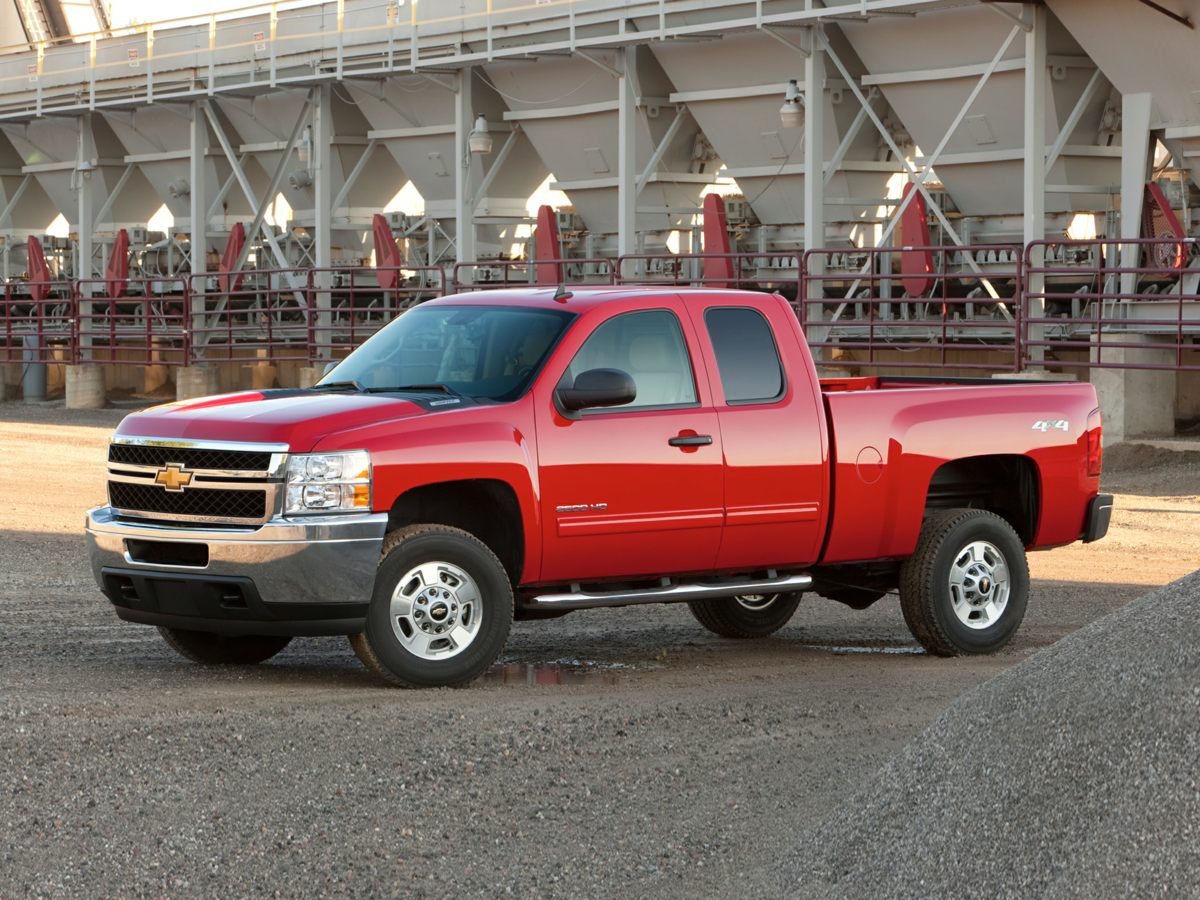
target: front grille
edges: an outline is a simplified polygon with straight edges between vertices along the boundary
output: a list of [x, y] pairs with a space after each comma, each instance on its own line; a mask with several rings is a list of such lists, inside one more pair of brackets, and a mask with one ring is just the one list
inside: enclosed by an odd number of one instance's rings
[[145, 445], [112, 443], [109, 448], [109, 463], [162, 467], [169, 463], [175, 463], [191, 470], [203, 469], [233, 471], [266, 471], [270, 469], [271, 452], [196, 448], [180, 448]]
[[157, 485], [144, 485], [110, 480], [108, 487], [110, 505], [118, 509], [148, 514], [161, 514], [232, 519], [261, 520], [266, 517], [266, 490], [198, 489], [170, 492]]

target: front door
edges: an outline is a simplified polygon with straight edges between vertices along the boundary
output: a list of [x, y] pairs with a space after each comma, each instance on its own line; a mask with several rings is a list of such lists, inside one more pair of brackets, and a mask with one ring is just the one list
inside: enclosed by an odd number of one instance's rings
[[[610, 577], [646, 577], [710, 570], [715, 563], [723, 524], [722, 450], [717, 420], [699, 358], [693, 328], [677, 298], [669, 295], [647, 310], [644, 300], [626, 312], [619, 300], [601, 312], [594, 311], [567, 337], [536, 391], [539, 465], [543, 531], [543, 582], [577, 582]], [[584, 371], [599, 368], [619, 369], [632, 375], [638, 394], [631, 404], [566, 415], [554, 405], [553, 390]]]

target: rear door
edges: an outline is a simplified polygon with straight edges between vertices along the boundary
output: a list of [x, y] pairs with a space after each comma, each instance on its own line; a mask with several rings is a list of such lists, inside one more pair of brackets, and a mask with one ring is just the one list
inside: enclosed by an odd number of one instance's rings
[[[712, 569], [718, 549], [723, 521], [721, 442], [706, 376], [692, 325], [678, 298], [669, 296], [634, 302], [618, 301], [588, 317], [567, 335], [535, 391], [543, 537], [542, 582], [582, 581], [608, 577], [654, 576]], [[630, 373], [638, 389], [632, 404], [565, 416], [553, 403], [553, 389], [561, 383], [570, 383], [581, 371], [610, 367]]]
[[703, 294], [692, 298], [687, 305], [702, 344], [719, 423], [724, 457], [725, 532], [717, 562], [717, 568], [748, 568], [808, 564], [818, 560], [824, 535], [828, 488], [827, 442], [810, 358], [804, 353], [791, 311], [777, 297]]

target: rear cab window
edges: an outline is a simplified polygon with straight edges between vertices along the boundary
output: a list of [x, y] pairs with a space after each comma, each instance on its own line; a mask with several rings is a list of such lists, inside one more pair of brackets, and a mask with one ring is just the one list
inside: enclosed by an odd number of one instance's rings
[[774, 403], [784, 396], [786, 384], [779, 353], [771, 327], [764, 315], [756, 309], [745, 307], [710, 307], [704, 313], [705, 327], [714, 352], [726, 405], [744, 405]]

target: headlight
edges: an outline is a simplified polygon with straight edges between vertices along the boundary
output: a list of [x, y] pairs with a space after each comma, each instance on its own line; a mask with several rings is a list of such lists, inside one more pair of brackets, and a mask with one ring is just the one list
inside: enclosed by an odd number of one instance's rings
[[296, 454], [288, 457], [285, 515], [360, 510], [367, 511], [371, 510], [371, 472], [370, 455], [366, 450], [340, 453], [322, 454]]

